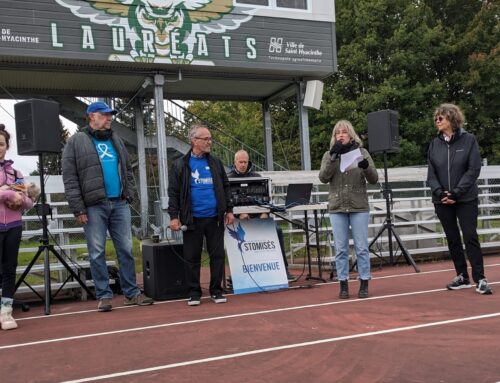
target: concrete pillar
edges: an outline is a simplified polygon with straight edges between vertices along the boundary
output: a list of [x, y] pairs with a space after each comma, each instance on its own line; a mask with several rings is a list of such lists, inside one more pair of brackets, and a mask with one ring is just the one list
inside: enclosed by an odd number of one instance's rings
[[139, 179], [137, 187], [140, 200], [141, 228], [141, 234], [142, 238], [146, 238], [148, 235], [149, 209], [149, 201], [147, 183], [147, 167], [145, 153], [145, 140], [144, 123], [142, 113], [142, 99], [136, 98], [134, 106], [134, 116], [137, 139], [138, 169], [139, 175]]
[[158, 74], [154, 76], [154, 88], [155, 110], [155, 119], [157, 127], [157, 153], [158, 161], [159, 183], [160, 204], [161, 214], [162, 238], [166, 238], [167, 228], [169, 221], [169, 217], [167, 213], [168, 203], [168, 196], [167, 192], [168, 184], [168, 172], [167, 149], [167, 142], [164, 118], [164, 107], [163, 88], [165, 81], [164, 76]]
[[301, 81], [297, 85], [297, 103], [299, 119], [300, 140], [301, 154], [301, 160], [302, 170], [311, 170], [310, 142], [309, 141], [309, 130], [308, 111], [303, 105], [305, 90], [305, 82]]
[[271, 117], [270, 106], [268, 101], [264, 101], [262, 104], [263, 115], [264, 129], [264, 146], [266, 162], [266, 171], [273, 171], [274, 169], [272, 138], [272, 126]]

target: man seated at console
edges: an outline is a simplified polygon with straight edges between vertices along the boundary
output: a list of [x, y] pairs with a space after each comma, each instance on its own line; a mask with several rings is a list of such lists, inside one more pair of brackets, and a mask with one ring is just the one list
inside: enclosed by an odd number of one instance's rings
[[[253, 177], [261, 177], [261, 175], [253, 170], [253, 166], [249, 158], [248, 153], [244, 150], [240, 150], [235, 153], [233, 165], [230, 172], [227, 174], [228, 178], [233, 178], [244, 177], [248, 178]], [[288, 264], [284, 244], [284, 238], [282, 229], [276, 223], [276, 229], [286, 271], [288, 281], [292, 282], [298, 279], [288, 272]], [[246, 220], [252, 218], [256, 218], [265, 219], [269, 218], [268, 213], [252, 214], [243, 213], [234, 216], [242, 220]]]

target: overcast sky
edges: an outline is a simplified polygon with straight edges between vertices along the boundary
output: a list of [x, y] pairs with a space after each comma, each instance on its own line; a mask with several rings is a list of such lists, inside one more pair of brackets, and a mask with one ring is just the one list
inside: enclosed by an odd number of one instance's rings
[[[16, 130], [14, 108], [14, 104], [23, 100], [14, 101], [1, 99], [0, 102], [0, 123], [2, 123], [6, 126], [6, 130], [11, 134], [10, 148], [7, 153], [5, 158], [10, 159], [14, 161], [14, 168], [21, 171], [26, 177], [31, 172], [36, 169], [38, 156], [19, 156], [17, 153]], [[61, 117], [65, 128], [69, 130], [71, 135], [77, 128], [75, 124]]]

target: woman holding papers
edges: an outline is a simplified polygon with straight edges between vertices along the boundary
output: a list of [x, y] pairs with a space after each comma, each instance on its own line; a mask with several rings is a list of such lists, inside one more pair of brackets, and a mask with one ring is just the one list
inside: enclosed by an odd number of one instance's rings
[[370, 269], [370, 261], [368, 245], [368, 234], [369, 208], [366, 181], [374, 185], [378, 180], [378, 175], [372, 159], [367, 150], [362, 147], [362, 142], [356, 133], [351, 123], [346, 120], [339, 120], [333, 128], [331, 142], [331, 149], [324, 154], [322, 159], [319, 178], [324, 183], [329, 183], [329, 210], [335, 246], [335, 260], [340, 289], [339, 297], [345, 299], [349, 297], [348, 285], [349, 273], [349, 228], [351, 228], [357, 259], [357, 265], [360, 281], [359, 298], [368, 298], [368, 282], [371, 278]]

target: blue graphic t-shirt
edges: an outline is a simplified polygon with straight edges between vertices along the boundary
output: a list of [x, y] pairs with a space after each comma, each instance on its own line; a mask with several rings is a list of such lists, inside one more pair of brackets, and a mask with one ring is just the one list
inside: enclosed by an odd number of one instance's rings
[[206, 157], [199, 158], [192, 155], [189, 161], [191, 172], [190, 184], [191, 188], [191, 200], [193, 216], [199, 218], [215, 217], [217, 214], [217, 207], [212, 175]]
[[103, 173], [104, 182], [107, 198], [116, 198], [121, 196], [121, 185], [119, 173], [119, 159], [118, 154], [113, 145], [111, 140], [100, 141], [94, 138], [93, 141], [97, 151], [100, 160]]

